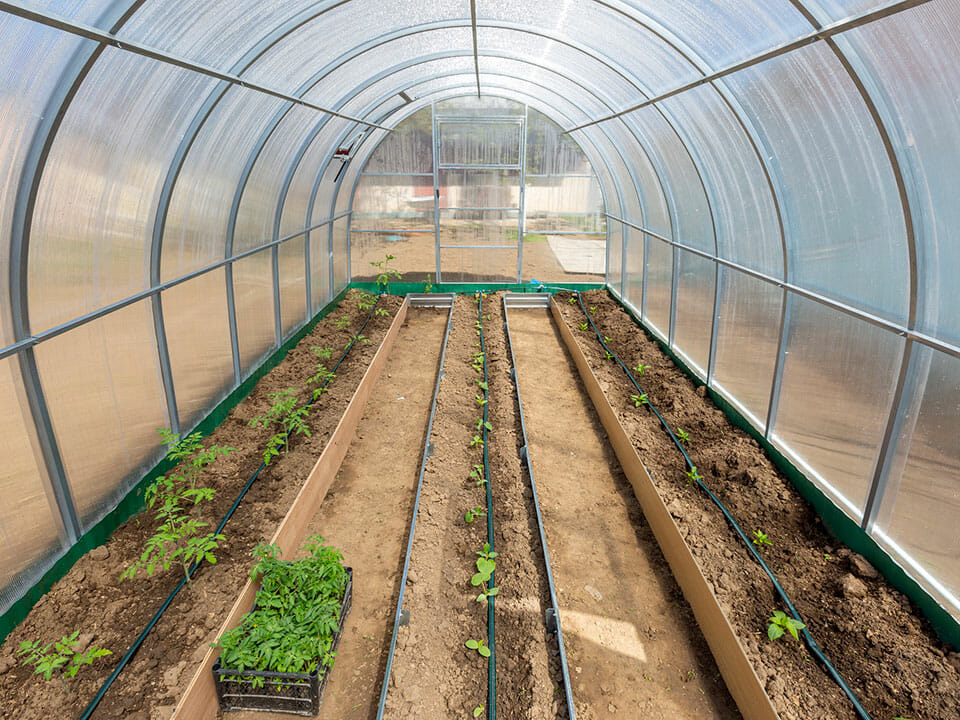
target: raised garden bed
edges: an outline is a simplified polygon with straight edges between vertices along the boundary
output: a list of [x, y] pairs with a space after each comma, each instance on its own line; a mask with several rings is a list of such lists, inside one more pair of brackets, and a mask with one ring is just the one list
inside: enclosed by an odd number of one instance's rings
[[[824, 529], [818, 517], [752, 438], [731, 424], [696, 384], [690, 380], [603, 290], [583, 293], [583, 302], [610, 348], [629, 366], [648, 365], [638, 380], [649, 399], [673, 429], [682, 428], [690, 435], [686, 450], [706, 483], [748, 533], [763, 532], [771, 544], [762, 546], [762, 554], [795, 604], [814, 637], [873, 718], [954, 719], [960, 716], [960, 656], [938, 640], [927, 622], [902, 594], [889, 586], [868, 562], [844, 547]], [[603, 349], [578, 304], [568, 302], [570, 295], [557, 295], [558, 306], [622, 425], [626, 428], [668, 508], [735, 630], [781, 719], [856, 718], [852, 705], [802, 646], [788, 636], [774, 642], [767, 637], [768, 618], [783, 607], [768, 578], [748, 554], [715, 504], [688, 479], [684, 460], [653, 414], [630, 398], [637, 390]]]

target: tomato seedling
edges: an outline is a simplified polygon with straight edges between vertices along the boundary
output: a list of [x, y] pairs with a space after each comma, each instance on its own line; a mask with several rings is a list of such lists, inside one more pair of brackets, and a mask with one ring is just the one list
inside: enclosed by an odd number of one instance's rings
[[697, 481], [702, 480], [702, 475], [699, 474], [696, 466], [692, 466], [692, 468], [686, 472], [688, 479], [687, 484], [689, 485], [693, 482]]
[[759, 530], [755, 530], [753, 533], [754, 538], [751, 542], [761, 548], [764, 545], [773, 545], [768, 539], [768, 535]]
[[686, 445], [689, 441], [690, 437], [688, 433], [678, 426], [676, 435], [677, 435], [679, 441], [682, 445]]
[[479, 395], [475, 395], [475, 399], [478, 405], [482, 407], [484, 405], [488, 402], [483, 396]]
[[776, 640], [783, 636], [787, 632], [799, 641], [798, 631], [806, 628], [805, 624], [800, 621], [788, 616], [783, 611], [774, 611], [773, 615], [769, 620], [767, 632], [770, 640]]
[[330, 359], [333, 352], [333, 348], [327, 347], [328, 348], [323, 348], [319, 346], [312, 346], [311, 349], [320, 359]]
[[644, 405], [647, 405], [648, 403], [647, 395], [644, 393], [639, 395], [635, 394], [631, 395], [630, 398], [638, 408]]
[[22, 662], [22, 666], [33, 665], [35, 674], [43, 675], [45, 681], [50, 681], [55, 673], [68, 692], [72, 692], [66, 682], [66, 678], [73, 679], [83, 667], [92, 664], [95, 659], [113, 654], [110, 650], [91, 645], [80, 653], [74, 649], [79, 643], [79, 630], [75, 630], [70, 636], [64, 636], [58, 641], [51, 642], [41, 648], [41, 640], [21, 641], [18, 656], [27, 656]]
[[337, 329], [343, 329], [351, 324], [350, 318], [345, 316], [340, 318], [336, 321], [335, 325]]
[[392, 277], [398, 281], [402, 279], [400, 272], [395, 268], [391, 267], [389, 263], [396, 257], [387, 253], [384, 260], [370, 262], [371, 266], [376, 267], [378, 272], [376, 282], [378, 292], [389, 293], [389, 284]]

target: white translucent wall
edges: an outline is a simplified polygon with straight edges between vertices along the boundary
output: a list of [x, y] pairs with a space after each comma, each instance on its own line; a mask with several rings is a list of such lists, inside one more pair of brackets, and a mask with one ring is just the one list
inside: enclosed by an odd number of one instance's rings
[[[562, 2], [479, 0], [475, 3], [396, 0], [216, 0], [38, 0], [0, 14], [0, 410], [9, 442], [7, 471], [0, 479], [0, 611], [110, 508], [159, 456], [156, 427], [190, 428], [353, 278], [368, 272], [360, 247], [384, 252], [397, 238], [425, 244], [433, 267], [400, 255], [401, 269], [417, 280], [436, 274], [436, 233], [450, 231], [459, 278], [516, 272], [516, 252], [482, 256], [471, 245], [551, 246], [606, 239], [602, 270], [582, 275], [605, 280], [696, 373], [723, 395], [955, 615], [960, 616], [960, 535], [951, 531], [960, 512], [960, 291], [957, 284], [960, 168], [960, 4], [955, 0], [897, 3], [796, 0], [569, 0]], [[513, 129], [469, 123], [489, 110], [523, 119], [523, 147], [512, 148]], [[435, 107], [468, 123], [442, 127], [450, 157], [434, 152]], [[432, 207], [441, 182], [445, 197], [478, 203], [466, 211]]]

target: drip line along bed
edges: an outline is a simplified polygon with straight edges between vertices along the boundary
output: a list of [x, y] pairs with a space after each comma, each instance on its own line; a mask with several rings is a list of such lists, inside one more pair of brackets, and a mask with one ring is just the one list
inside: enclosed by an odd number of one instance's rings
[[[146, 514], [125, 524], [105, 546], [85, 556], [4, 643], [0, 656], [3, 717], [76, 717], [213, 718], [219, 714], [211, 669], [221, 651], [209, 646], [251, 610], [258, 584], [248, 579], [255, 544], [271, 540], [292, 561], [307, 538], [321, 535], [353, 570], [351, 603], [333, 668], [328, 671], [318, 717], [372, 720], [418, 717], [600, 720], [605, 717], [919, 719], [960, 717], [960, 656], [939, 644], [919, 614], [862, 559], [839, 545], [752, 440], [734, 427], [605, 292], [373, 296], [352, 291], [203, 443], [238, 448], [206, 465], [202, 478], [217, 491], [207, 511], [212, 525], [229, 515], [216, 564], [202, 563], [135, 649], [131, 644], [179, 584], [174, 570], [118, 583], [119, 574], [135, 559], [152, 529]], [[85, 622], [85, 643], [115, 650], [68, 693], [42, 683], [16, 662], [16, 643], [62, 625], [65, 614]], [[262, 468], [273, 431], [247, 424], [268, 411], [278, 392], [292, 387], [307, 411], [310, 435], [292, 433]], [[798, 637], [768, 638], [768, 619], [777, 609], [807, 624]], [[333, 378], [317, 372], [318, 348], [329, 348], [325, 369], [342, 356]], [[129, 663], [95, 699], [129, 647]], [[323, 392], [312, 394], [309, 377], [330, 381]], [[243, 720], [265, 717], [243, 711], [223, 715]]]

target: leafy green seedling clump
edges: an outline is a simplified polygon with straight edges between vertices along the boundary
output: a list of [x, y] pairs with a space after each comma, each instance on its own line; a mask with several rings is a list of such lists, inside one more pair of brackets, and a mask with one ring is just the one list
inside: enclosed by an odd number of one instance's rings
[[343, 316], [336, 321], [335, 325], [337, 329], [342, 329], [350, 325], [351, 321], [350, 321], [349, 317]]
[[768, 535], [759, 530], [755, 530], [753, 533], [754, 538], [752, 541], [753, 544], [759, 546], [768, 545], [772, 545], [768, 538]]
[[647, 395], [644, 393], [639, 395], [635, 394], [631, 395], [630, 398], [634, 403], [636, 407], [640, 407], [648, 404]]
[[483, 448], [484, 442], [479, 436], [475, 435], [469, 444], [469, 447], [478, 447]]
[[75, 630], [70, 636], [64, 636], [59, 640], [41, 647], [41, 640], [21, 641], [18, 656], [26, 656], [21, 665], [30, 665], [34, 666], [34, 674], [41, 674], [47, 682], [56, 674], [66, 689], [70, 690], [66, 682], [67, 678], [73, 679], [83, 667], [92, 664], [95, 659], [113, 654], [110, 650], [91, 645], [79, 652], [75, 649], [79, 643], [79, 630]]
[[378, 272], [376, 282], [378, 292], [389, 293], [389, 284], [392, 278], [398, 281], [403, 277], [397, 269], [390, 266], [390, 261], [396, 259], [394, 255], [387, 254], [384, 260], [380, 261], [371, 261], [370, 264], [376, 268]]
[[585, 331], [589, 328], [588, 323], [581, 323], [579, 326], [579, 327], [581, 331]]
[[310, 436], [310, 432], [305, 420], [310, 409], [306, 406], [297, 407], [297, 392], [295, 388], [289, 388], [271, 393], [267, 397], [273, 401], [271, 408], [264, 414], [254, 418], [247, 424], [251, 427], [261, 426], [266, 429], [278, 425], [281, 431], [273, 435], [268, 441], [263, 456], [265, 464], [269, 464], [272, 458], [278, 456], [282, 448], [287, 446], [291, 435], [303, 435]]
[[489, 421], [485, 421], [481, 418], [477, 418], [476, 425], [478, 431], [485, 429], [488, 431], [492, 431], [492, 425]]
[[676, 435], [679, 441], [682, 445], [686, 445], [689, 441], [690, 438], [689, 433], [678, 427]]
[[800, 621], [788, 616], [783, 611], [774, 611], [773, 617], [769, 618], [769, 623], [767, 631], [768, 637], [772, 640], [777, 640], [787, 632], [799, 641], [798, 631], [806, 628], [805, 624]]
[[[316, 668], [321, 675], [332, 665], [336, 654], [331, 648], [338, 629], [340, 611], [347, 582], [347, 575], [339, 549], [323, 545], [322, 536], [314, 535], [309, 538], [301, 551], [303, 559], [293, 562], [282, 562], [279, 546], [261, 543], [254, 550], [255, 563], [250, 575], [252, 579], [262, 578], [255, 609], [245, 615], [239, 626], [226, 632], [213, 646], [221, 649], [220, 663], [228, 669], [286, 672], [311, 672]], [[254, 687], [262, 687], [263, 678], [250, 678]]]
[[474, 708], [473, 713], [473, 717], [476, 718], [480, 716], [483, 712], [484, 708], [482, 704]]
[[485, 516], [486, 514], [484, 511], [482, 506], [477, 506], [474, 508], [470, 509], [465, 512], [465, 519], [464, 517], [466, 523], [472, 523], [474, 519]]
[[486, 480], [483, 465], [475, 465], [471, 471], [469, 475], [470, 478], [475, 480], [477, 486], [483, 486], [486, 482]]
[[651, 366], [642, 364], [638, 362], [638, 365], [632, 369], [637, 373], [638, 377], [642, 377], [645, 370], [650, 369]]
[[485, 644], [484, 640], [474, 640], [470, 639], [465, 642], [465, 646], [470, 649], [476, 650], [478, 654], [485, 658], [489, 658], [491, 654], [490, 649]]
[[687, 484], [689, 485], [693, 483], [703, 479], [701, 474], [699, 474], [696, 466], [692, 466], [691, 469], [686, 472], [688, 479]]

